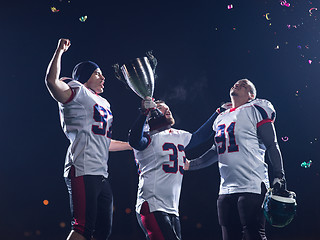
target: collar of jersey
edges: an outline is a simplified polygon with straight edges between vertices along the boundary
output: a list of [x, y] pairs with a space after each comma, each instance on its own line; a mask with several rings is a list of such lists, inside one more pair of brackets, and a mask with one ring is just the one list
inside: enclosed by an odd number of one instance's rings
[[162, 127], [158, 129], [150, 131], [149, 134], [149, 135], [153, 135], [160, 132], [170, 129], [172, 127], [169, 125]]

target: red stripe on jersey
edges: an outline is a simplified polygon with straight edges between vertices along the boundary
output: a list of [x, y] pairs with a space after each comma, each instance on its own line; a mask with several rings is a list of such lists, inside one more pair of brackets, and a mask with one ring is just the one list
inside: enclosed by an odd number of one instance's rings
[[151, 138], [149, 134], [146, 134], [145, 137], [147, 137], [148, 141], [147, 148], [149, 146], [151, 142]]
[[238, 108], [236, 107], [234, 108], [230, 108], [230, 112], [232, 112], [236, 110]]
[[148, 233], [148, 235], [150, 239], [165, 240], [165, 239], [158, 224], [154, 215], [152, 212], [150, 212], [149, 206], [147, 201], [144, 201], [141, 207], [140, 214], [142, 223], [145, 229]]
[[81, 234], [85, 233], [86, 216], [85, 218], [86, 212], [86, 203], [85, 186], [83, 176], [75, 177], [75, 169], [73, 165], [71, 168], [71, 172], [70, 176], [71, 180], [72, 195], [73, 211], [74, 215], [73, 218], [74, 222], [73, 223], [73, 229], [77, 232]]
[[66, 104], [72, 101], [75, 95], [75, 91], [72, 87], [71, 90], [71, 96], [69, 98], [64, 104]]
[[269, 122], [274, 122], [270, 119], [265, 119], [257, 123], [257, 128], [258, 128], [262, 125]]

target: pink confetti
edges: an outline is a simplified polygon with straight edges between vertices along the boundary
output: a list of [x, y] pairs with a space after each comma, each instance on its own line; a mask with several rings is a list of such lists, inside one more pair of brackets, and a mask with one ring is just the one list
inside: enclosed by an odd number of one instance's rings
[[312, 15], [312, 11], [315, 10], [316, 12], [317, 8], [311, 8], [309, 9], [310, 17]]
[[290, 139], [286, 136], [281, 138], [284, 142], [285, 142], [289, 140]]
[[308, 60], [309, 64], [313, 63], [312, 62], [312, 60]]
[[231, 4], [227, 6], [228, 9], [232, 9], [233, 7], [233, 5]]
[[280, 2], [281, 6], [283, 6], [290, 7], [290, 3], [286, 2], [286, 0], [284, 0]]

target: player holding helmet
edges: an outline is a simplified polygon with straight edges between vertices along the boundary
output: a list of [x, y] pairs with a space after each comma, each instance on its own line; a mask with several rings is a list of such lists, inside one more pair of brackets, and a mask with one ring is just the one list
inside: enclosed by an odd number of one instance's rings
[[[242, 224], [242, 239], [252, 239], [256, 240], [261, 239], [267, 239], [265, 233], [265, 220], [261, 206], [265, 197], [266, 191], [269, 187], [268, 167], [264, 160], [265, 152], [266, 152], [272, 164], [274, 177], [273, 186], [276, 193], [287, 198], [286, 184], [282, 158], [277, 141], [274, 125], [275, 115], [275, 111], [272, 105], [269, 101], [261, 99], [256, 99], [256, 89], [252, 82], [246, 79], [243, 79], [236, 82], [230, 90], [230, 95], [232, 103], [232, 107], [219, 115], [215, 120], [213, 124], [214, 137], [216, 146], [208, 153], [201, 157], [203, 161], [208, 160], [214, 161], [218, 160], [221, 178], [219, 196], [217, 202], [219, 223], [222, 229], [223, 240], [241, 239], [237, 226]], [[214, 158], [214, 151], [216, 151], [218, 157]], [[186, 153], [188, 157], [188, 148], [186, 148]], [[237, 213], [239, 213], [239, 217], [235, 217]]]

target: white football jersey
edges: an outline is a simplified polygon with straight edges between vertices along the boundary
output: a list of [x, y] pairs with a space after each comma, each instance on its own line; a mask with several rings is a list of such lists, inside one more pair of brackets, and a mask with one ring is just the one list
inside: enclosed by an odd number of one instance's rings
[[72, 164], [75, 168], [75, 172], [76, 176], [89, 175], [102, 175], [107, 178], [108, 176], [108, 165], [109, 147], [111, 140], [111, 128], [113, 118], [109, 102], [92, 91], [79, 82], [74, 80], [68, 83], [68, 84], [74, 92], [74, 97], [70, 102], [63, 104], [59, 103], [60, 119], [62, 128], [65, 134], [70, 141], [70, 145], [67, 151], [65, 162], [64, 177], [67, 177]]
[[213, 125], [213, 130], [216, 132], [215, 137], [219, 161], [219, 169], [221, 177], [220, 188], [219, 194], [227, 194], [247, 192], [261, 194], [261, 182], [265, 184], [267, 189], [269, 188], [268, 167], [264, 160], [265, 152], [266, 148], [258, 137], [257, 132], [257, 128], [266, 122], [275, 121], [275, 111], [272, 105], [269, 101], [262, 99], [256, 99], [237, 108], [231, 108], [220, 114], [216, 119]]
[[184, 170], [183, 169], [185, 158], [184, 148], [190, 141], [192, 134], [185, 131], [171, 128], [166, 130], [149, 135], [150, 139], [148, 147], [142, 151], [134, 150], [135, 159], [138, 167], [139, 167], [139, 182], [137, 196], [136, 211], [140, 213], [141, 206], [144, 201], [147, 201], [151, 212], [158, 211], [162, 211], [179, 216], [178, 210], [181, 188]]

